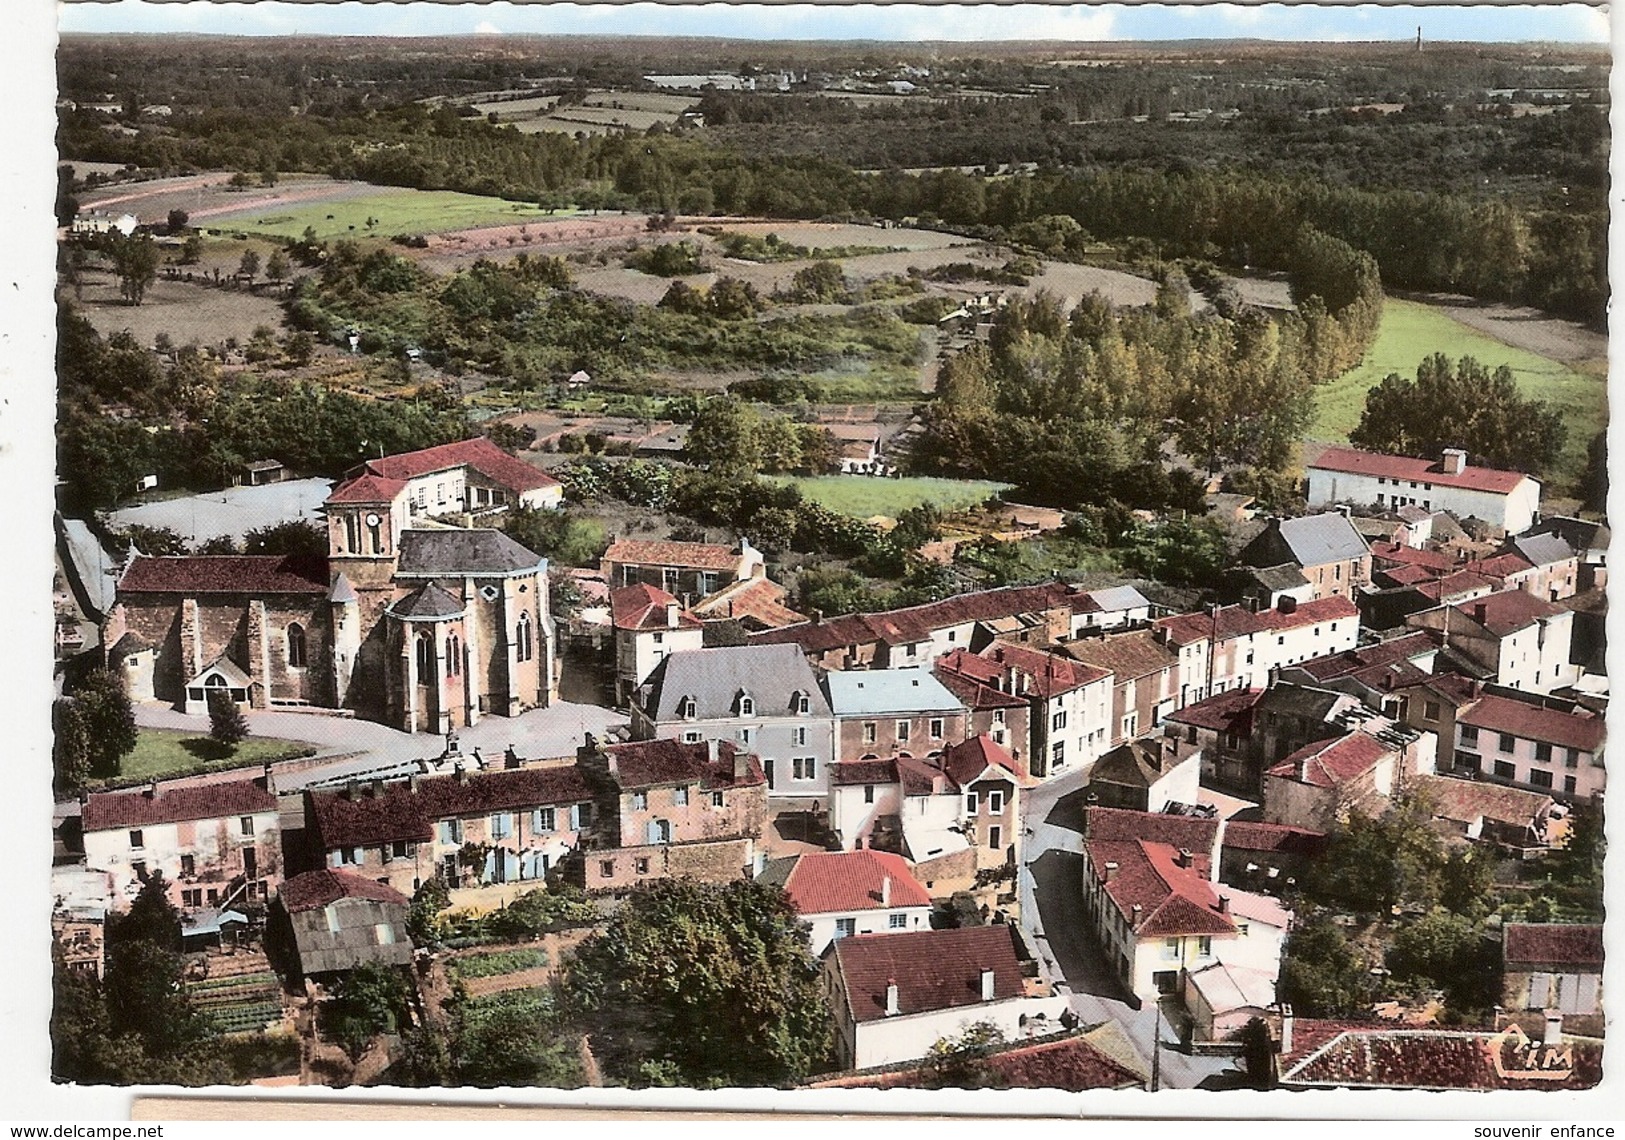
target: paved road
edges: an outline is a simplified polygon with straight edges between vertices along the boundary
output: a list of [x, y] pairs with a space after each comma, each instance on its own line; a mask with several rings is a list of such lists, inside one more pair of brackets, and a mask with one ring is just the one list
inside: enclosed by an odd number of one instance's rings
[[[1057, 777], [1023, 796], [1024, 852], [1019, 884], [1022, 922], [1049, 978], [1070, 992], [1069, 1006], [1085, 1025], [1113, 1019], [1121, 1024], [1149, 1064], [1157, 1031], [1158, 1011], [1149, 1003], [1138, 1009], [1129, 1004], [1125, 990], [1087, 932], [1081, 891], [1084, 863], [1081, 831], [1084, 781], [1080, 772]], [[1228, 1059], [1190, 1056], [1177, 1052], [1178, 1036], [1163, 1018], [1161, 1029], [1160, 1086], [1164, 1088], [1193, 1088], [1234, 1067]]]

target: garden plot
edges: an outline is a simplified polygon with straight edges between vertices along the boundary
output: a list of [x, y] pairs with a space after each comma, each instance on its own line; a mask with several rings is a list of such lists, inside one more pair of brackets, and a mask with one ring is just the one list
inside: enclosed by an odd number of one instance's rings
[[205, 979], [187, 984], [186, 990], [194, 1006], [222, 1033], [261, 1032], [284, 1017], [280, 983], [275, 974], [268, 971]]
[[222, 346], [230, 338], [246, 343], [260, 325], [280, 330], [284, 318], [280, 304], [273, 298], [242, 290], [231, 290], [158, 278], [147, 288], [142, 305], [132, 306], [124, 304], [112, 273], [89, 269], [76, 307], [104, 338], [126, 329], [140, 344], [151, 347], [159, 333], [167, 334], [176, 345]]

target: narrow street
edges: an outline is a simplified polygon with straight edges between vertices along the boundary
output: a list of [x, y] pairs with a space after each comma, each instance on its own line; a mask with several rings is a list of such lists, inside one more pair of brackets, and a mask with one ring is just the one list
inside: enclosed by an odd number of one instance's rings
[[1158, 1033], [1158, 1011], [1149, 1003], [1138, 1009], [1128, 1004], [1128, 995], [1087, 932], [1082, 890], [1084, 868], [1082, 822], [1084, 780], [1080, 772], [1066, 773], [1027, 793], [1023, 799], [1024, 848], [1019, 883], [1022, 923], [1048, 977], [1069, 994], [1069, 1006], [1085, 1025], [1112, 1019], [1121, 1024], [1150, 1066], [1156, 1037], [1163, 1041], [1158, 1064], [1161, 1088], [1194, 1088], [1234, 1067], [1229, 1058], [1190, 1056], [1178, 1051], [1179, 1038], [1164, 1016]]

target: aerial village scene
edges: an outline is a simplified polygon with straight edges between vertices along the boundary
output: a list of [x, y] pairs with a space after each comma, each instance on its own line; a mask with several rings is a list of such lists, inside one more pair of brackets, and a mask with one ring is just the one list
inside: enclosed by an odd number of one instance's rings
[[1605, 730], [1608, 39], [1562, 7], [1539, 42], [1455, 38], [1404, 15], [1350, 37], [1173, 39], [1120, 20], [1112, 37], [848, 38], [507, 34], [112, 35], [69, 23], [58, 49], [57, 329], [52, 1078], [81, 1085], [1160, 1090], [1586, 1090], [1602, 1080]]

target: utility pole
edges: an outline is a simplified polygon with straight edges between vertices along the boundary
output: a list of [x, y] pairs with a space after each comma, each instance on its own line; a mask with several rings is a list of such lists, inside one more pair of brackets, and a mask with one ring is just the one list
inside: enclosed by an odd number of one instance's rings
[[1155, 1011], [1153, 1045], [1153, 1060], [1151, 1076], [1151, 1092], [1159, 1091], [1160, 1083], [1160, 1054], [1161, 1044], [1160, 1040], [1161, 1018], [1161, 995], [1155, 1000]]

